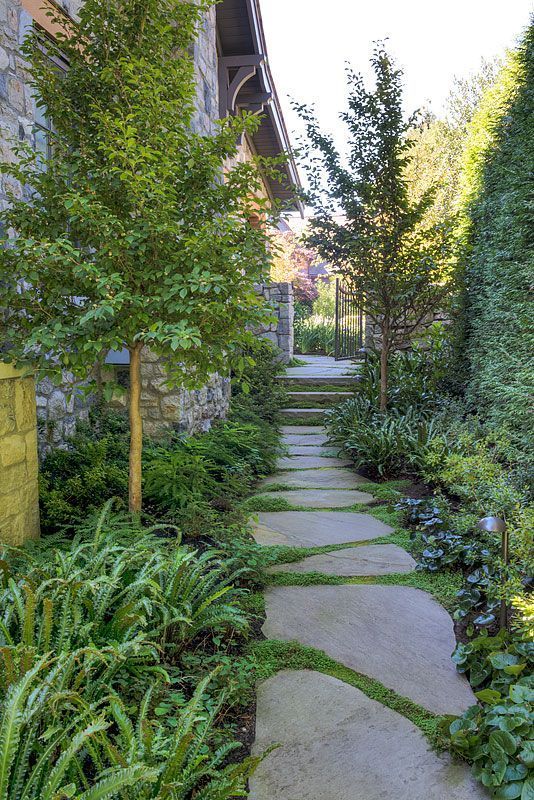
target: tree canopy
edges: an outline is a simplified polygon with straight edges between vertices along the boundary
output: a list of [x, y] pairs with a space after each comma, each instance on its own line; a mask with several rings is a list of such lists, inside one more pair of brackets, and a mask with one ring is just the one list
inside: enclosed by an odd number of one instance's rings
[[[1, 170], [26, 192], [12, 192], [10, 208], [3, 214], [4, 229], [15, 232], [0, 251], [2, 305], [11, 310], [7, 321], [8, 359], [59, 377], [64, 368], [85, 379], [106, 350], [127, 347], [131, 354], [131, 395], [138, 393], [140, 351], [146, 345], [166, 360], [170, 382], [198, 387], [211, 372], [228, 370], [250, 336], [246, 329], [266, 314], [253, 286], [270, 267], [264, 229], [248, 222], [262, 211], [260, 172], [255, 164], [236, 161], [238, 137], [258, 126], [258, 119], [246, 115], [224, 119], [209, 136], [194, 132], [191, 125], [197, 93], [191, 52], [198, 26], [212, 2], [180, 0], [85, 0], [77, 23], [54, 11], [61, 33], [51, 42], [36, 28], [24, 44], [31, 84], [39, 106], [53, 122], [48, 157], [20, 144], [15, 146], [16, 163], [4, 164]], [[136, 421], [136, 508], [140, 508], [140, 415], [131, 396], [131, 419]], [[68, 70], [58, 68], [59, 61], [68, 63]], [[273, 166], [263, 161], [264, 173]]]

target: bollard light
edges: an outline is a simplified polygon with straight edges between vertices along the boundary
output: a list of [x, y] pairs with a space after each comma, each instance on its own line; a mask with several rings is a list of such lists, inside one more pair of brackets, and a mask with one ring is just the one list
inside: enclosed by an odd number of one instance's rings
[[[502, 538], [501, 550], [503, 562], [508, 565], [509, 557], [509, 534], [505, 520], [498, 517], [489, 516], [481, 519], [477, 524], [480, 529], [486, 532], [500, 533]], [[500, 629], [507, 628], [507, 624], [508, 612], [506, 602], [503, 598], [500, 608]]]

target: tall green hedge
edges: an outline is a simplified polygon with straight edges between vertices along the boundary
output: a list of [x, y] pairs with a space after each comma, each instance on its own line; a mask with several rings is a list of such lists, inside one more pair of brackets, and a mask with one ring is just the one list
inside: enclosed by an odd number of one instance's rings
[[473, 120], [464, 156], [461, 219], [461, 260], [464, 272], [464, 297], [462, 346], [467, 368], [467, 398], [473, 407], [491, 422], [507, 430], [521, 460], [526, 459], [533, 442], [532, 398], [534, 393], [534, 309], [532, 298], [534, 283], [534, 25], [530, 25], [517, 51], [511, 54], [496, 83], [485, 95]]

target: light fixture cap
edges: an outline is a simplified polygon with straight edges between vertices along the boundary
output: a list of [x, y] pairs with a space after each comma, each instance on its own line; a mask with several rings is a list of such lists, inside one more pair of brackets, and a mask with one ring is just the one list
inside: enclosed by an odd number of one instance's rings
[[506, 530], [507, 526], [505, 521], [501, 518], [492, 516], [488, 516], [481, 519], [477, 524], [478, 528], [487, 532], [493, 532], [502, 533]]

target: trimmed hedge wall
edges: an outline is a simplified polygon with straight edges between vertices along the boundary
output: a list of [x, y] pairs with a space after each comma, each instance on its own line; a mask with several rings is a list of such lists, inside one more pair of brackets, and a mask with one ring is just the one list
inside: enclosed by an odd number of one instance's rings
[[532, 443], [531, 403], [534, 390], [534, 306], [531, 299], [534, 282], [534, 25], [530, 25], [517, 51], [511, 55], [496, 84], [487, 92], [473, 121], [465, 153], [461, 225], [462, 253], [465, 280], [462, 345], [467, 365], [467, 399], [489, 422], [505, 429], [521, 461], [526, 460]]

